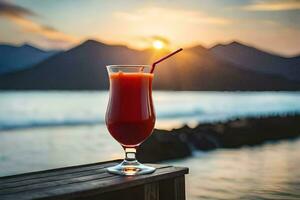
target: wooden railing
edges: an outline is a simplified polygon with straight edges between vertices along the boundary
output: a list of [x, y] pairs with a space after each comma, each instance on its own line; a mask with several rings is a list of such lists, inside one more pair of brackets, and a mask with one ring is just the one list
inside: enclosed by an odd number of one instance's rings
[[0, 200], [16, 200], [39, 199], [80, 200], [78, 199], [93, 200], [167, 200], [185, 200], [185, 180], [184, 175], [188, 173], [188, 168], [177, 167], [166, 165], [151, 164], [158, 169], [153, 173], [148, 175], [132, 176], [127, 177], [110, 174], [106, 172], [106, 167], [114, 165], [120, 162], [119, 160], [111, 161], [85, 165], [70, 167], [56, 169], [10, 176], [0, 178]]

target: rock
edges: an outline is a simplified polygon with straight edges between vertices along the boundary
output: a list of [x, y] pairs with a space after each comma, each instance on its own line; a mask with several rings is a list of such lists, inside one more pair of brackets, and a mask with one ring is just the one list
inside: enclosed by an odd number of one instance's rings
[[200, 124], [195, 128], [191, 130], [191, 134], [188, 140], [193, 144], [195, 148], [202, 150], [206, 150], [204, 146], [209, 142], [204, 142], [203, 137], [206, 136], [210, 136], [209, 138], [214, 140], [217, 148], [238, 148], [244, 146], [249, 146], [258, 145], [263, 143], [267, 141], [277, 141], [275, 140], [294, 138], [300, 136], [300, 115], [296, 114], [292, 115], [291, 114], [287, 115], [262, 117], [243, 118], [231, 120], [226, 122], [218, 123], [204, 124]]
[[141, 146], [137, 155], [138, 159], [143, 162], [155, 162], [172, 159], [184, 158], [191, 155], [191, 149], [196, 149], [204, 151], [213, 150], [219, 148], [238, 148], [244, 146], [251, 146], [261, 144], [267, 141], [275, 141], [275, 140], [292, 138], [300, 136], [300, 115], [290, 115], [288, 116], [279, 116], [267, 117], [251, 118], [235, 119], [225, 122], [199, 124], [196, 128], [191, 128], [186, 125], [178, 129], [173, 129], [172, 131], [160, 130], [155, 130], [153, 134]]
[[159, 130], [155, 130], [153, 134], [143, 143], [142, 143], [137, 152], [137, 157], [139, 161], [144, 162], [157, 162], [165, 160], [184, 158], [189, 156], [191, 155], [191, 151], [189, 146], [187, 142], [183, 140], [181, 136], [172, 131]]
[[205, 133], [196, 132], [192, 134], [190, 138], [190, 142], [192, 143], [194, 148], [199, 150], [206, 151], [216, 149], [221, 147], [221, 145], [218, 138], [213, 135], [215, 134], [210, 134], [206, 132], [207, 133]]

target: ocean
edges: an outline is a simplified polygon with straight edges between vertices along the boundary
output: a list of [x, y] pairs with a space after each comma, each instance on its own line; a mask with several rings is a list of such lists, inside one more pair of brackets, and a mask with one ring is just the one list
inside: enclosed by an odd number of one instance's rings
[[[0, 176], [16, 174], [59, 167], [83, 164], [119, 158], [123, 157], [122, 148], [107, 132], [104, 122], [104, 118], [108, 97], [108, 92], [75, 91], [71, 92], [54, 91], [48, 92], [2, 92], [0, 94]], [[168, 161], [164, 163], [190, 167], [190, 173], [187, 177], [186, 187], [188, 200], [199, 199], [300, 199], [300, 139], [295, 139], [269, 143], [254, 147], [245, 147], [231, 150], [221, 149], [209, 152], [194, 151], [193, 156], [186, 159]], [[192, 127], [202, 122], [224, 121], [235, 118], [253, 116], [285, 115], [292, 113], [300, 113], [300, 92], [176, 92], [156, 91], [153, 95], [155, 108], [157, 116], [156, 128], [167, 129], [177, 128], [185, 124]]]

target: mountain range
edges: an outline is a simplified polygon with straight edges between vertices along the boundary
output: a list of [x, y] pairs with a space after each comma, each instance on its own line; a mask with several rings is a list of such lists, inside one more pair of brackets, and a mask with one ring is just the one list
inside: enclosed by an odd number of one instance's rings
[[27, 44], [25, 44], [21, 46], [14, 46], [6, 44], [1, 44], [0, 47], [0, 74], [4, 74], [6, 73], [13, 72], [24, 69], [29, 68], [50, 57], [60, 52], [57, 50], [45, 51]]
[[289, 58], [280, 56], [270, 53], [259, 50], [257, 48], [249, 46], [237, 42], [233, 42], [225, 45], [219, 44], [211, 48], [210, 50], [213, 54], [222, 59], [230, 62], [243, 69], [245, 69], [260, 72], [267, 74], [273, 74], [277, 75], [282, 76], [290, 80], [295, 80], [300, 81], [300, 56], [294, 57]]
[[[281, 90], [300, 90], [299, 69], [300, 57], [286, 58], [265, 52], [255, 48], [236, 42], [225, 45], [218, 45], [210, 49], [208, 49], [200, 45], [186, 49], [172, 58], [160, 64], [155, 70], [154, 88], [162, 90], [192, 90], [237, 91], [235, 90], [248, 91]], [[109, 45], [93, 40], [88, 40], [73, 48], [63, 52], [57, 53], [47, 58], [36, 64], [19, 71], [4, 74], [0, 75], [0, 89], [35, 90], [103, 90], [109, 88], [108, 78], [105, 66], [111, 64], [151, 64], [154, 60], [169, 52], [162, 52], [150, 50], [145, 50], [141, 51], [118, 45]]]

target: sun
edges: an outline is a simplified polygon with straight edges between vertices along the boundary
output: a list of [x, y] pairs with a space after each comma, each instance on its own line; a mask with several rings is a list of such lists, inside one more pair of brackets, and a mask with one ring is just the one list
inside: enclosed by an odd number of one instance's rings
[[159, 40], [154, 40], [152, 44], [153, 48], [157, 49], [161, 49], [164, 48], [165, 45], [163, 41]]

